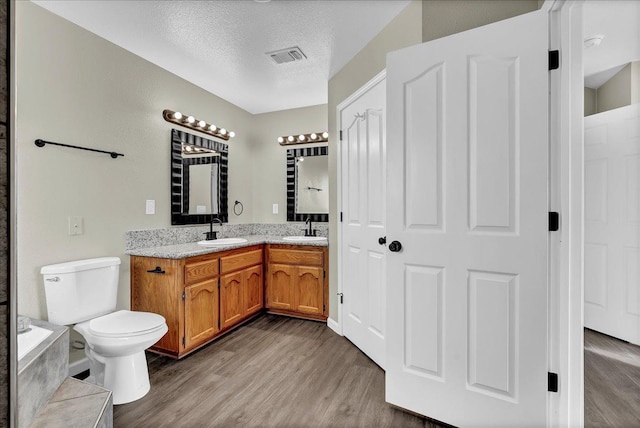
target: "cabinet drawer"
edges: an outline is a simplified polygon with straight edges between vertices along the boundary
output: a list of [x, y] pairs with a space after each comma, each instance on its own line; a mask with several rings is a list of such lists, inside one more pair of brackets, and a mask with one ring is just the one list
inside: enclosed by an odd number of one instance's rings
[[200, 281], [204, 279], [212, 277], [218, 275], [219, 272], [218, 267], [218, 259], [200, 261], [198, 262], [187, 263], [185, 266], [185, 284], [192, 284]]
[[280, 263], [310, 266], [323, 266], [323, 251], [309, 251], [285, 249], [270, 249], [269, 254], [269, 263]]
[[223, 257], [221, 259], [221, 273], [225, 273], [262, 263], [262, 250], [256, 250], [235, 255]]

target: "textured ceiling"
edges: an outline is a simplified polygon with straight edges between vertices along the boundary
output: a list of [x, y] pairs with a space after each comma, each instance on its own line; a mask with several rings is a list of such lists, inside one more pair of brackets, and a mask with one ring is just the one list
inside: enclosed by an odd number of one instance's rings
[[585, 86], [592, 88], [598, 88], [624, 65], [630, 62], [640, 60], [640, 1], [634, 0], [617, 1], [605, 0], [590, 0], [584, 2], [584, 26], [583, 33], [585, 38], [596, 35], [601, 35], [605, 36], [600, 46], [584, 49], [584, 64]]
[[[351, 0], [277, 0], [262, 2], [247, 0], [225, 1], [136, 1], [73, 1], [33, 0], [39, 5], [64, 18], [254, 114], [326, 103], [328, 80], [336, 73], [408, 4], [407, 0], [381, 1]], [[309, 60], [277, 65], [264, 53], [298, 45]]]

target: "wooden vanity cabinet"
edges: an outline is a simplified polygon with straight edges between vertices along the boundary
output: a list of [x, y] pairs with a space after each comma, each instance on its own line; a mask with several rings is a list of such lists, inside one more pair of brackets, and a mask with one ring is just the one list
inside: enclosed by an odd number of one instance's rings
[[326, 320], [328, 313], [328, 291], [327, 276], [328, 254], [327, 247], [322, 247], [269, 244], [266, 249], [267, 268], [266, 279], [266, 305], [268, 312], [320, 320]]
[[180, 358], [195, 350], [247, 320], [263, 309], [263, 252], [262, 245], [243, 248], [182, 259], [171, 259], [131, 256], [131, 309], [137, 311], [145, 311], [157, 313], [165, 317], [169, 329], [166, 335], [149, 349], [158, 353]]

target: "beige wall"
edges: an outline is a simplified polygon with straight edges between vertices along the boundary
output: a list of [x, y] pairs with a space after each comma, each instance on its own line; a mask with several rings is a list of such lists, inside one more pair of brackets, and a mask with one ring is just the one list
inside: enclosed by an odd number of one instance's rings
[[631, 104], [631, 64], [629, 64], [621, 70], [601, 86], [597, 89], [597, 108], [598, 112], [602, 112], [617, 108]]
[[640, 103], [640, 61], [636, 61], [631, 64], [631, 104]]
[[424, 0], [422, 8], [423, 25], [422, 36], [422, 41], [428, 41], [512, 17], [539, 9], [539, 0]]
[[[19, 313], [38, 318], [46, 318], [46, 304], [39, 268], [44, 265], [69, 260], [109, 255], [122, 258], [118, 299], [119, 308], [129, 308], [129, 259], [124, 253], [126, 230], [170, 227], [170, 124], [162, 119], [161, 112], [166, 108], [178, 110], [232, 129], [238, 135], [229, 142], [229, 223], [284, 222], [285, 216], [270, 217], [272, 201], [281, 203], [281, 213], [285, 212], [285, 171], [282, 150], [274, 138], [286, 132], [311, 132], [327, 129], [326, 105], [273, 113], [257, 117], [29, 2], [17, 2], [17, 153], [17, 263]], [[58, 142], [121, 152], [126, 156], [114, 160], [106, 155], [51, 146], [37, 148], [32, 141], [38, 138]], [[67, 231], [67, 216], [83, 216], [84, 235], [69, 236]], [[145, 199], [156, 200], [156, 215], [145, 215]], [[231, 210], [236, 199], [244, 204], [244, 213], [238, 218]]]
[[[329, 243], [337, 243], [337, 234], [338, 224], [336, 220], [338, 211], [337, 190], [337, 149], [337, 141], [338, 131], [336, 121], [336, 107], [341, 102], [376, 75], [386, 67], [386, 53], [420, 43], [422, 35], [422, 16], [421, 12], [423, 1], [413, 1], [403, 10], [343, 68], [329, 81], [328, 90], [328, 118], [330, 138], [329, 145], [330, 208]], [[337, 245], [330, 245], [330, 265], [329, 298], [330, 318], [338, 320], [337, 297], [338, 282], [337, 267]]]
[[595, 89], [584, 87], [584, 116], [588, 116], [597, 113], [597, 90]]
[[628, 64], [597, 89], [585, 88], [585, 116], [593, 114], [600, 113], [640, 102], [640, 60]]
[[[288, 147], [278, 145], [277, 138], [284, 135], [298, 135], [302, 133], [323, 132], [327, 130], [327, 105], [320, 105], [303, 108], [266, 113], [253, 116], [253, 126], [257, 130], [257, 134], [251, 146], [253, 168], [253, 185], [254, 191], [252, 204], [255, 208], [253, 220], [258, 223], [281, 223], [286, 222], [286, 152]], [[279, 205], [279, 214], [273, 214], [272, 207], [275, 202]], [[315, 145], [306, 145], [302, 147], [312, 147]]]

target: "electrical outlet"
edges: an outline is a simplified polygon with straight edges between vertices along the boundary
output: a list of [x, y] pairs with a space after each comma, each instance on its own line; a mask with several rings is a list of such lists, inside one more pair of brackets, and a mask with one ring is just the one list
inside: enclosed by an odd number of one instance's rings
[[279, 208], [278, 204], [273, 204], [273, 214], [278, 214], [279, 210]]
[[146, 200], [146, 214], [151, 215], [151, 214], [155, 214], [155, 200]]
[[74, 235], [79, 235], [83, 234], [83, 218], [78, 216], [70, 216], [72, 217], [68, 217], [68, 231], [69, 235], [73, 236]]

